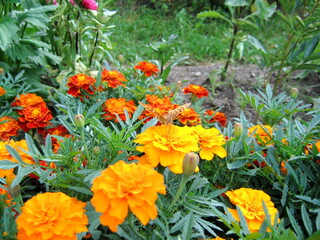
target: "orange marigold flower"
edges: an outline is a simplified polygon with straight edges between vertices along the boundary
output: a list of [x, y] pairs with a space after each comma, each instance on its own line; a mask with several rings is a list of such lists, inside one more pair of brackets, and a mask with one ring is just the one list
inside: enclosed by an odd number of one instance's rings
[[118, 86], [125, 86], [124, 81], [128, 81], [124, 76], [123, 74], [117, 71], [111, 71], [104, 69], [102, 72], [102, 76], [101, 81], [107, 83], [108, 87], [115, 88]]
[[[308, 143], [306, 147], [305, 145], [305, 154], [309, 154], [309, 151], [313, 152], [312, 151], [313, 145], [310, 143], [309, 145]], [[316, 140], [316, 142], [314, 144], [315, 147], [318, 152], [320, 152], [320, 140]]]
[[194, 95], [199, 98], [206, 97], [207, 97], [209, 93], [208, 92], [204, 87], [192, 84], [189, 85], [183, 89], [183, 91], [185, 94], [190, 93]]
[[142, 73], [143, 71], [145, 76], [149, 77], [153, 75], [157, 76], [158, 73], [156, 73], [160, 70], [158, 68], [155, 64], [145, 61], [141, 61], [143, 62], [139, 62], [135, 67], [134, 65], [134, 69], [138, 69], [142, 71]]
[[166, 194], [166, 189], [164, 183], [164, 179], [162, 175], [156, 171], [149, 165], [139, 165], [135, 163], [128, 164], [121, 160], [115, 164], [110, 166], [105, 170], [101, 172], [101, 175], [95, 178], [92, 185], [93, 197], [91, 201], [97, 212], [101, 212], [100, 220], [101, 224], [109, 227], [111, 231], [116, 232], [119, 224], [123, 223], [128, 213], [128, 209], [138, 218], [143, 225], [146, 225], [151, 219], [155, 219], [157, 216], [157, 208], [155, 202], [158, 196], [157, 193]]
[[[19, 106], [18, 107], [24, 108], [32, 106], [34, 107], [43, 105], [47, 105], [46, 104], [42, 97], [39, 96], [33, 93], [28, 93], [24, 94], [19, 95], [19, 97], [15, 98], [15, 100], [12, 104], [13, 107]], [[20, 113], [22, 110], [20, 109], [15, 110], [20, 114]]]
[[[8, 160], [14, 162], [19, 162], [14, 157], [10, 155], [6, 148], [6, 145], [8, 145], [15, 149], [19, 154], [23, 162], [27, 163], [28, 164], [34, 164], [34, 162], [31, 156], [20, 149], [22, 149], [28, 152], [28, 147], [26, 141], [26, 140], [17, 141], [11, 140], [9, 141], [0, 141], [0, 161], [3, 160]], [[0, 169], [0, 177], [4, 177], [9, 176], [13, 173], [13, 169], [3, 170], [5, 169]]]
[[17, 237], [18, 240], [55, 240], [59, 239], [68, 240], [76, 240], [76, 234], [82, 232], [87, 231], [88, 217], [84, 214], [85, 210], [84, 208], [86, 204], [74, 198], [72, 198], [61, 192], [52, 193], [48, 192], [38, 194], [27, 201], [22, 208], [20, 216], [16, 219], [18, 232]]
[[[228, 191], [225, 193], [233, 204], [239, 207], [243, 215], [246, 220], [250, 232], [258, 232], [261, 226], [265, 219], [265, 213], [263, 207], [263, 201], [267, 208], [272, 224], [274, 224], [275, 215], [279, 212], [274, 206], [274, 204], [271, 200], [270, 196], [261, 190], [257, 190], [249, 188], [241, 188], [236, 190]], [[240, 222], [240, 218], [239, 218], [237, 210], [228, 208], [232, 215], [236, 221]]]
[[0, 97], [6, 94], [6, 90], [4, 88], [0, 87]]
[[268, 125], [256, 125], [248, 129], [248, 135], [251, 136], [254, 132], [254, 137], [256, 137], [258, 142], [262, 144], [270, 143], [271, 139], [270, 135], [271, 136], [273, 132], [271, 127]]
[[154, 126], [149, 128], [145, 131], [137, 136], [135, 142], [142, 145], [136, 147], [137, 150], [146, 154], [138, 160], [142, 163], [147, 163], [154, 167], [158, 166], [159, 162], [163, 167], [169, 167], [170, 170], [175, 173], [178, 174], [182, 173], [182, 165], [185, 154], [191, 152], [195, 152], [199, 150], [198, 146], [198, 142], [196, 137], [193, 133], [192, 127], [180, 127], [173, 125], [162, 125], [160, 126]]
[[13, 118], [7, 116], [3, 116], [5, 117], [0, 118], [0, 140], [9, 140], [11, 136], [16, 136], [20, 128], [18, 122], [18, 121]]
[[223, 127], [226, 127], [227, 119], [224, 113], [220, 112], [217, 112], [212, 110], [208, 110], [203, 114], [205, 115], [212, 116], [212, 118], [208, 120], [209, 123], [213, 123], [216, 122], [220, 123]]
[[[218, 237], [210, 239], [205, 239], [208, 240], [227, 240], [223, 238], [222, 238], [218, 236]], [[204, 240], [203, 238], [202, 240]]]
[[225, 149], [221, 146], [225, 144], [225, 139], [218, 129], [214, 128], [206, 129], [204, 128], [200, 125], [193, 127], [193, 129], [194, 133], [197, 137], [200, 144], [200, 150], [199, 154], [202, 159], [208, 160], [212, 160], [215, 154], [222, 158], [226, 157], [227, 153]]
[[83, 90], [89, 94], [93, 95], [94, 93], [95, 88], [94, 85], [96, 81], [95, 79], [84, 74], [81, 73], [68, 78], [68, 82], [67, 85], [69, 88], [67, 93], [75, 97], [80, 97], [81, 99], [82, 95], [81, 90]]
[[68, 137], [66, 138], [71, 137], [68, 130], [62, 125], [58, 125], [58, 126], [50, 128], [45, 131], [44, 130], [43, 137], [46, 138], [48, 134], [52, 136], [52, 142], [53, 152], [56, 153], [57, 153], [60, 147], [60, 144], [57, 138], [53, 137], [55, 136]]
[[131, 118], [137, 107], [134, 105], [134, 101], [133, 100], [127, 101], [123, 98], [117, 98], [119, 99], [114, 98], [108, 99], [107, 99], [105, 103], [105, 107], [102, 111], [107, 112], [102, 116], [104, 116], [106, 120], [116, 120], [114, 121], [118, 122], [118, 120], [116, 116], [117, 114], [121, 120], [124, 121], [126, 120], [125, 112], [125, 108], [126, 110], [130, 118]]
[[182, 112], [180, 114], [178, 117], [178, 121], [182, 123], [183, 125], [192, 126], [197, 125], [201, 123], [201, 119], [199, 114], [192, 108], [188, 108], [190, 109], [186, 109]]

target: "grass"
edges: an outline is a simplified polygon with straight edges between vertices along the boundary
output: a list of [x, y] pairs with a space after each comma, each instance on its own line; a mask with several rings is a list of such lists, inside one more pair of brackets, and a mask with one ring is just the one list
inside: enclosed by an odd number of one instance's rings
[[215, 21], [205, 22], [192, 16], [188, 16], [186, 12], [182, 10], [174, 16], [165, 16], [156, 11], [144, 8], [133, 11], [125, 11], [119, 10], [116, 15], [111, 18], [110, 23], [116, 25], [113, 32], [110, 37], [113, 47], [111, 54], [116, 57], [122, 55], [127, 63], [136, 61], [139, 59], [149, 60], [156, 59], [156, 54], [148, 44], [160, 41], [163, 39], [168, 39], [171, 34], [177, 35], [177, 39], [178, 43], [175, 47], [175, 53], [176, 57], [189, 56], [189, 62], [210, 62], [224, 59], [226, 57], [229, 41], [225, 35], [228, 30], [227, 26], [223, 22]]

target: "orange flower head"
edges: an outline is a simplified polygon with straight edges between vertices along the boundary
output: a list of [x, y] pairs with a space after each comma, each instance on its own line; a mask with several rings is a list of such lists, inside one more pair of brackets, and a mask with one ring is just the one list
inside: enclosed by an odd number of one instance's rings
[[[52, 136], [54, 135], [64, 137], [71, 137], [68, 130], [62, 125], [58, 125], [58, 126], [47, 129], [44, 133], [43, 137], [46, 138], [48, 134]], [[56, 153], [57, 153], [60, 147], [60, 144], [57, 138], [53, 137], [52, 138], [52, 142], [53, 152]]]
[[197, 137], [200, 144], [200, 150], [199, 154], [202, 159], [208, 160], [212, 160], [214, 156], [214, 155], [218, 155], [220, 158], [224, 158], [227, 154], [226, 150], [221, 146], [225, 144], [225, 139], [218, 129], [214, 128], [206, 129], [204, 128], [200, 125], [193, 127], [193, 129], [194, 133]]
[[133, 100], [127, 101], [123, 98], [117, 98], [119, 99], [114, 98], [108, 99], [107, 99], [105, 103], [105, 107], [102, 111], [107, 112], [102, 116], [104, 116], [106, 120], [116, 120], [114, 121], [118, 122], [118, 120], [116, 116], [117, 114], [121, 120], [124, 121], [126, 120], [125, 112], [125, 108], [126, 110], [130, 118], [131, 118], [137, 107], [134, 105], [134, 101]]
[[183, 160], [185, 154], [191, 152], [195, 152], [199, 150], [198, 146], [198, 142], [196, 137], [193, 133], [192, 127], [180, 127], [173, 125], [163, 125], [159, 126], [154, 126], [149, 128], [145, 131], [137, 136], [135, 142], [142, 145], [135, 148], [139, 151], [146, 154], [140, 158], [138, 162], [149, 164], [154, 168], [160, 164], [165, 167], [169, 167], [172, 172], [179, 174], [183, 172], [182, 168]]
[[212, 118], [208, 120], [209, 123], [213, 123], [216, 122], [220, 123], [223, 127], [226, 127], [227, 119], [224, 113], [220, 112], [217, 112], [212, 110], [208, 110], [203, 114], [205, 115], [212, 116]]
[[154, 64], [146, 61], [141, 61], [143, 62], [139, 62], [135, 67], [134, 65], [134, 69], [138, 69], [142, 71], [142, 73], [143, 71], [145, 76], [149, 77], [153, 75], [157, 76], [158, 74], [157, 72], [159, 71], [158, 67]]
[[[246, 220], [250, 232], [258, 232], [261, 226], [265, 219], [265, 215], [262, 202], [264, 202], [267, 208], [272, 224], [274, 224], [275, 215], [279, 212], [274, 206], [274, 204], [271, 200], [270, 196], [261, 190], [257, 190], [249, 188], [241, 188], [236, 190], [231, 191], [227, 191], [225, 194], [230, 198], [231, 203], [239, 207], [243, 215]], [[232, 215], [236, 221], [240, 222], [240, 218], [239, 218], [237, 210], [228, 208]]]
[[68, 82], [67, 85], [69, 88], [67, 93], [75, 97], [80, 97], [81, 99], [82, 95], [81, 90], [83, 90], [89, 94], [93, 95], [94, 93], [95, 88], [94, 85], [96, 81], [95, 79], [84, 74], [81, 73], [68, 78]]
[[194, 126], [199, 124], [201, 123], [201, 119], [199, 114], [192, 108], [187, 108], [189, 109], [185, 109], [183, 112], [182, 111], [178, 117], [178, 121], [182, 123], [184, 125], [190, 126]]
[[76, 240], [76, 234], [82, 232], [87, 231], [88, 217], [84, 214], [85, 210], [84, 208], [86, 204], [74, 198], [72, 198], [61, 192], [56, 192], [54, 193], [49, 192], [38, 194], [27, 201], [22, 208], [20, 216], [16, 219], [18, 232], [17, 237], [18, 240], [55, 240], [59, 239], [68, 240]]
[[[306, 147], [305, 145], [305, 154], [309, 154], [309, 151], [313, 152], [312, 151], [312, 149], [313, 147], [311, 143], [309, 145], [308, 143]], [[317, 139], [314, 144], [315, 147], [318, 152], [320, 152], [320, 140], [318, 139]]]
[[190, 93], [197, 97], [198, 98], [207, 97], [209, 93], [208, 92], [204, 87], [192, 84], [189, 85], [183, 89], [183, 91], [185, 94]]
[[105, 69], [102, 72], [102, 77], [101, 81], [107, 83], [108, 87], [115, 88], [118, 86], [123, 86], [125, 87], [124, 81], [128, 81], [124, 76], [123, 74], [117, 71], [109, 71]]
[[18, 122], [18, 121], [13, 118], [7, 116], [3, 116], [5, 117], [0, 118], [0, 140], [9, 140], [11, 136], [16, 136], [20, 128]]
[[272, 129], [273, 128], [268, 125], [264, 125], [260, 126], [261, 125], [256, 125], [248, 129], [248, 135], [251, 136], [255, 131], [254, 137], [256, 137], [258, 142], [261, 144], [266, 144], [270, 142], [271, 140], [270, 134], [271, 136], [273, 132]]
[[6, 94], [6, 90], [4, 88], [0, 87], [0, 97]]
[[[28, 152], [28, 147], [26, 141], [27, 140], [13, 141], [15, 140], [10, 140], [8, 141], [0, 141], [0, 161], [3, 160], [8, 160], [14, 162], [19, 162], [14, 157], [10, 155], [6, 148], [6, 145], [8, 145], [15, 149], [19, 154], [22, 159], [23, 162], [30, 164], [34, 164], [32, 157], [20, 149], [22, 149]], [[0, 169], [0, 177], [2, 177], [11, 176], [13, 172], [13, 169], [3, 170], [5, 169]]]
[[156, 171], [149, 165], [139, 165], [135, 163], [128, 164], [121, 160], [110, 166], [105, 170], [100, 173], [102, 174], [94, 179], [92, 187], [93, 197], [91, 200], [92, 205], [95, 207], [96, 211], [102, 213], [100, 220], [101, 224], [108, 226], [111, 231], [116, 232], [118, 225], [124, 222], [129, 210], [138, 218], [143, 225], [146, 225], [151, 219], [155, 219], [157, 216], [157, 208], [155, 202], [158, 196], [157, 193], [166, 194], [166, 189], [164, 183], [164, 179], [162, 175]]
[[[12, 104], [13, 107], [17, 107], [16, 106], [24, 108], [32, 106], [34, 107], [39, 106], [46, 105], [45, 100], [44, 102], [43, 98], [33, 93], [25, 93], [27, 94], [22, 94], [18, 96], [20, 97], [15, 98], [15, 100]], [[21, 110], [19, 109], [15, 110], [20, 114]]]

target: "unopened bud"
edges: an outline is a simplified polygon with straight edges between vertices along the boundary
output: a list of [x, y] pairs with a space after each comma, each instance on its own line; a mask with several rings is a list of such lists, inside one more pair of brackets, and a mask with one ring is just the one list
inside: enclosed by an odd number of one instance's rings
[[2, 68], [0, 68], [0, 75], [3, 75], [4, 73], [4, 69]]
[[183, 167], [182, 165], [183, 170], [183, 174], [185, 174], [187, 176], [191, 176], [194, 172], [197, 167], [199, 162], [199, 155], [192, 152], [191, 153], [187, 153], [184, 157], [183, 162]]
[[99, 154], [100, 152], [100, 147], [99, 146], [95, 146], [94, 148], [93, 146], [93, 153], [95, 154]]
[[291, 91], [291, 97], [295, 99], [298, 97], [299, 90], [297, 89], [299, 88], [292, 88]]
[[85, 126], [85, 119], [83, 115], [82, 114], [78, 114], [74, 116], [74, 120], [75, 126], [81, 128]]
[[118, 60], [121, 64], [124, 60], [124, 59], [123, 55], [119, 55], [118, 58]]
[[238, 138], [243, 134], [243, 127], [241, 123], [236, 123], [234, 127], [234, 136]]

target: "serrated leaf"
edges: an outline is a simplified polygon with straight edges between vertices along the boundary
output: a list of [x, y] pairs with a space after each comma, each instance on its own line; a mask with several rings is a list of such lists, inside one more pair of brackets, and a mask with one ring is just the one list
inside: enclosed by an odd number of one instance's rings
[[250, 5], [250, 4], [251, 3], [246, 0], [226, 0], [224, 4], [231, 7], [247, 6]]
[[13, 19], [7, 17], [0, 20], [0, 49], [4, 51], [5, 51], [10, 44], [17, 41], [19, 38], [18, 34], [17, 33], [19, 29], [20, 28], [16, 25], [16, 21]]
[[227, 18], [218, 12], [213, 10], [209, 10], [211, 11], [204, 11], [197, 14], [197, 18], [219, 18], [224, 20], [230, 24], [232, 25], [232, 22]]
[[9, 160], [1, 160], [0, 163], [0, 169], [4, 169], [5, 170], [14, 168], [20, 165], [19, 163], [16, 163]]
[[302, 204], [301, 209], [301, 213], [303, 222], [306, 229], [309, 235], [311, 235], [313, 231], [313, 226], [312, 228], [311, 220], [305, 206], [305, 204]]
[[70, 186], [69, 188], [68, 186], [68, 188], [81, 193], [88, 195], [90, 195], [90, 196], [94, 194], [88, 189], [83, 187]]

